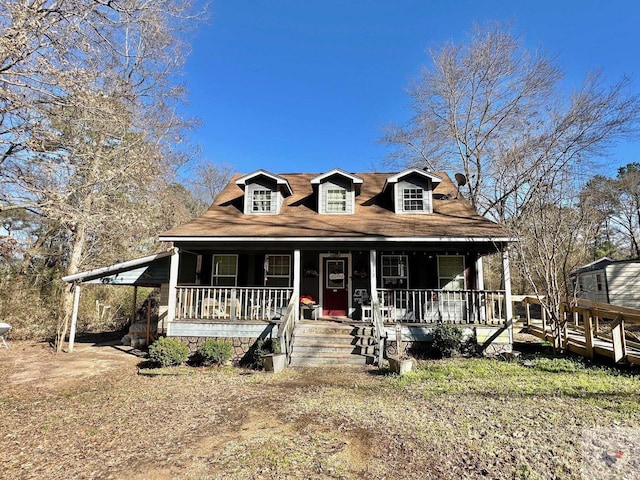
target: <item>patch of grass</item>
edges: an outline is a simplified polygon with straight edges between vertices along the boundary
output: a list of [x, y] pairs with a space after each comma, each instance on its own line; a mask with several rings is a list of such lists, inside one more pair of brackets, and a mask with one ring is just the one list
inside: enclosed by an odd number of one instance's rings
[[399, 387], [413, 389], [422, 387], [424, 396], [432, 396], [436, 394], [452, 394], [456, 395], [470, 393], [485, 395], [519, 396], [532, 395], [583, 397], [598, 395], [621, 397], [631, 396], [637, 398], [639, 394], [638, 378], [633, 375], [624, 374], [615, 369], [599, 366], [588, 366], [577, 360], [562, 358], [537, 358], [527, 361], [526, 365], [521, 362], [506, 362], [495, 360], [478, 358], [480, 359], [454, 359], [419, 362], [418, 366], [410, 374], [397, 378], [396, 382]]

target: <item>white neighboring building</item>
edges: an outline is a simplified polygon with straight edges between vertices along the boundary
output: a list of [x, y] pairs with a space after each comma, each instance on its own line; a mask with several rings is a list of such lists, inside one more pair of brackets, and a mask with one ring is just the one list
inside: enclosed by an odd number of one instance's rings
[[568, 275], [578, 298], [632, 308], [640, 308], [640, 259], [615, 261], [607, 257], [605, 257], [575, 269]]

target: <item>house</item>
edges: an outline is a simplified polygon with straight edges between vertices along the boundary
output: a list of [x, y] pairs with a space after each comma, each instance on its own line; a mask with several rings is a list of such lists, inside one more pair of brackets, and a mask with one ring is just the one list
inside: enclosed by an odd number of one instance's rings
[[614, 305], [632, 308], [640, 308], [640, 259], [625, 260], [615, 261], [607, 257], [602, 258], [573, 270], [569, 275], [573, 291], [578, 298], [603, 303], [609, 303]]
[[[435, 324], [454, 323], [464, 326], [486, 347], [509, 348], [512, 341], [509, 265], [506, 250], [512, 238], [502, 227], [478, 215], [445, 173], [411, 169], [396, 173], [352, 173], [335, 169], [319, 174], [276, 174], [263, 170], [235, 176], [203, 215], [160, 235], [159, 240], [174, 244], [168, 286], [164, 288], [168, 315], [158, 328], [169, 336], [180, 338], [195, 349], [204, 338], [231, 338], [241, 354], [258, 338], [278, 336], [287, 355], [329, 356], [315, 341], [324, 333], [312, 329], [330, 321], [351, 331], [356, 338], [347, 347], [350, 353], [369, 355], [375, 349], [381, 359], [385, 346], [392, 348], [397, 331], [408, 344], [429, 340]], [[503, 257], [504, 289], [491, 291], [483, 288], [482, 257], [499, 252]]]

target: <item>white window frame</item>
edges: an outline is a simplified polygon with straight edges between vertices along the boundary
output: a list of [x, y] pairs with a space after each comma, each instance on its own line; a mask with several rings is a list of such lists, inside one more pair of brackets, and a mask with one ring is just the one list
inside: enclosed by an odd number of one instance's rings
[[409, 213], [418, 212], [425, 212], [425, 192], [423, 188], [416, 186], [414, 187], [404, 187], [402, 190], [402, 206], [403, 212]]
[[598, 273], [595, 276], [596, 284], [596, 288], [598, 292], [602, 292], [603, 290], [603, 285], [602, 274]]
[[[333, 186], [326, 189], [326, 202], [325, 209], [326, 213], [334, 213], [336, 214], [347, 213], [347, 190], [344, 188]], [[342, 197], [338, 199], [332, 198], [332, 194], [337, 194]], [[333, 208], [333, 206], [339, 206], [342, 208]]]
[[[291, 287], [291, 272], [292, 268], [291, 255], [280, 255], [282, 254], [274, 255], [270, 254], [265, 256], [265, 265], [268, 258], [268, 268], [265, 273], [266, 279], [266, 286], [269, 286], [269, 279], [281, 279], [286, 278], [287, 282], [286, 287]], [[286, 258], [288, 259], [287, 265], [288, 267], [286, 275], [282, 274], [272, 274], [268, 271], [275, 265], [274, 260], [279, 258], [281, 259]], [[285, 288], [285, 286], [279, 286], [277, 287]]]
[[[443, 290], [466, 290], [466, 274], [465, 255], [437, 255], [438, 263], [437, 265], [438, 269], [438, 289]], [[462, 258], [462, 273], [457, 274], [453, 277], [449, 276], [443, 276], [441, 270], [441, 265], [440, 263], [441, 259], [450, 259], [453, 258]], [[451, 288], [447, 286], [454, 282], [462, 280], [462, 288]]]
[[[233, 287], [237, 286], [238, 266], [238, 254], [213, 254], [212, 259], [211, 286], [229, 287]], [[221, 275], [217, 273], [217, 265], [216, 258], [218, 257], [235, 258], [235, 271], [234, 275], [226, 274]], [[222, 278], [233, 278], [233, 285], [220, 285], [216, 280]]]
[[[381, 257], [381, 275], [383, 288], [409, 288], [408, 282], [409, 278], [409, 272], [408, 255], [398, 254], [383, 254]], [[391, 264], [385, 265], [385, 260], [390, 260], [394, 259], [398, 262], [394, 265]], [[387, 270], [387, 268], [391, 269], [395, 269], [398, 271]]]
[[[271, 190], [266, 188], [256, 189], [252, 191], [251, 206], [251, 213], [256, 214], [264, 214], [273, 213], [273, 196], [275, 192]], [[263, 207], [269, 207], [266, 209]]]

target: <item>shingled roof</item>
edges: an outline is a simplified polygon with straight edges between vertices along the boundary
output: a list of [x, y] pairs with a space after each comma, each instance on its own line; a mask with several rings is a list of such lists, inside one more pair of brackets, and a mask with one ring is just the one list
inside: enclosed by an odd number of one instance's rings
[[212, 206], [202, 215], [160, 235], [160, 240], [205, 239], [243, 238], [257, 240], [264, 238], [309, 238], [316, 237], [347, 238], [380, 237], [413, 239], [417, 237], [440, 238], [481, 238], [507, 240], [509, 235], [501, 226], [477, 214], [468, 202], [460, 196], [456, 199], [456, 187], [445, 172], [433, 172], [442, 179], [433, 192], [433, 214], [394, 214], [390, 193], [383, 193], [384, 182], [396, 173], [355, 173], [363, 180], [360, 195], [356, 196], [355, 214], [317, 214], [317, 197], [310, 180], [319, 174], [278, 174], [289, 182], [293, 194], [286, 198], [278, 215], [247, 215], [243, 213], [243, 191], [235, 182], [245, 175], [236, 175], [222, 191]]

